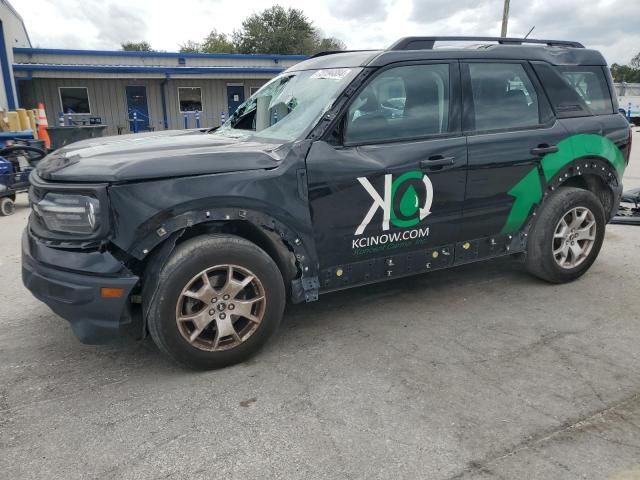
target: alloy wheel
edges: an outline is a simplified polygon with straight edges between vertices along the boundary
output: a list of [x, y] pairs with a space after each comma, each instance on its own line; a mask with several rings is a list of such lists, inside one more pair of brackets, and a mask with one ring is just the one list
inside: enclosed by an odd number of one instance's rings
[[595, 243], [597, 227], [595, 218], [591, 210], [585, 207], [575, 207], [565, 213], [555, 228], [552, 244], [554, 259], [559, 266], [566, 269], [574, 268], [582, 264], [588, 257]]
[[176, 323], [181, 334], [192, 346], [205, 351], [222, 351], [234, 348], [244, 342], [255, 333], [265, 314], [266, 301], [264, 288], [258, 277], [246, 268], [235, 265], [218, 265], [202, 271], [196, 275], [185, 285], [178, 299], [176, 309]]

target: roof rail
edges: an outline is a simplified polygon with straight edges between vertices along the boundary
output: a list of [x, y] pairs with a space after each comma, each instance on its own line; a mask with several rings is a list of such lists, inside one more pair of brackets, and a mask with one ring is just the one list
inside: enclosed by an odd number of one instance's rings
[[486, 42], [496, 42], [503, 45], [522, 45], [523, 43], [536, 44], [544, 44], [550, 46], [561, 46], [575, 48], [584, 48], [584, 45], [578, 42], [557, 40], [548, 40], [505, 37], [490, 37], [458, 36], [434, 36], [432, 37], [404, 37], [397, 41], [388, 48], [388, 50], [428, 50], [433, 49], [436, 42], [448, 41], [455, 42], [471, 41]]
[[364, 49], [361, 49], [357, 50], [338, 50], [322, 51], [315, 54], [309, 57], [309, 59], [325, 56], [335, 54], [345, 53], [364, 52], [371, 51], [375, 51], [377, 50]]

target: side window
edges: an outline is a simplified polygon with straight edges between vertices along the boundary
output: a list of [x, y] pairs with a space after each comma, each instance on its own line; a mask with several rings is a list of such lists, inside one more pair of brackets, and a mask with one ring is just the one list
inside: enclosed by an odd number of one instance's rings
[[535, 89], [522, 64], [482, 63], [469, 63], [468, 66], [471, 85], [475, 118], [475, 130], [483, 131], [535, 126], [541, 123], [538, 98]]
[[373, 79], [369, 85], [357, 96], [349, 107], [345, 121], [344, 143], [371, 143], [428, 136], [447, 132], [449, 117], [449, 64], [431, 64], [395, 67], [385, 71]]
[[544, 62], [531, 62], [537, 74], [540, 79], [558, 118], [571, 118], [591, 115], [590, 110], [584, 100], [570, 84], [568, 80], [554, 67]]
[[561, 74], [573, 89], [582, 99], [593, 114], [609, 114], [613, 113], [613, 104], [604, 73], [601, 68], [597, 67], [558, 67]]

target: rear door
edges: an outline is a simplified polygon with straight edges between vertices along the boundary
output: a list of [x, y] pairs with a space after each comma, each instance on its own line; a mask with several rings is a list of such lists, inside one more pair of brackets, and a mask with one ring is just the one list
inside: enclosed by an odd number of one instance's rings
[[[377, 280], [371, 260], [386, 260], [385, 276], [393, 276], [428, 269], [425, 260], [407, 261], [407, 252], [419, 251], [426, 256], [427, 249], [451, 244], [458, 239], [464, 196], [466, 168], [466, 141], [460, 129], [459, 76], [458, 62], [437, 62], [394, 66], [377, 73], [352, 101], [342, 121], [341, 140], [333, 144], [322, 141], [314, 142], [307, 158], [308, 189], [316, 244], [321, 269], [325, 272], [323, 287], [334, 287], [331, 271], [335, 270], [344, 284]], [[350, 270], [341, 267], [362, 261], [368, 266], [363, 270]]]
[[468, 142], [468, 169], [466, 193], [462, 226], [464, 238], [469, 240], [516, 233], [523, 226], [541, 195], [538, 167], [543, 156], [556, 151], [556, 146], [567, 134], [565, 128], [556, 121], [548, 102], [530, 65], [526, 62], [472, 61], [460, 63], [463, 87], [463, 126]]

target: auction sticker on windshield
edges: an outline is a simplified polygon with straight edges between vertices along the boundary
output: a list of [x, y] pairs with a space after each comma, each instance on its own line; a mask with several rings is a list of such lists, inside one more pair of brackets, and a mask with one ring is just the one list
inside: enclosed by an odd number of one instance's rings
[[339, 80], [343, 79], [347, 75], [348, 75], [351, 69], [345, 68], [341, 68], [337, 69], [325, 69], [316, 71], [310, 78], [313, 79], [324, 79]]

